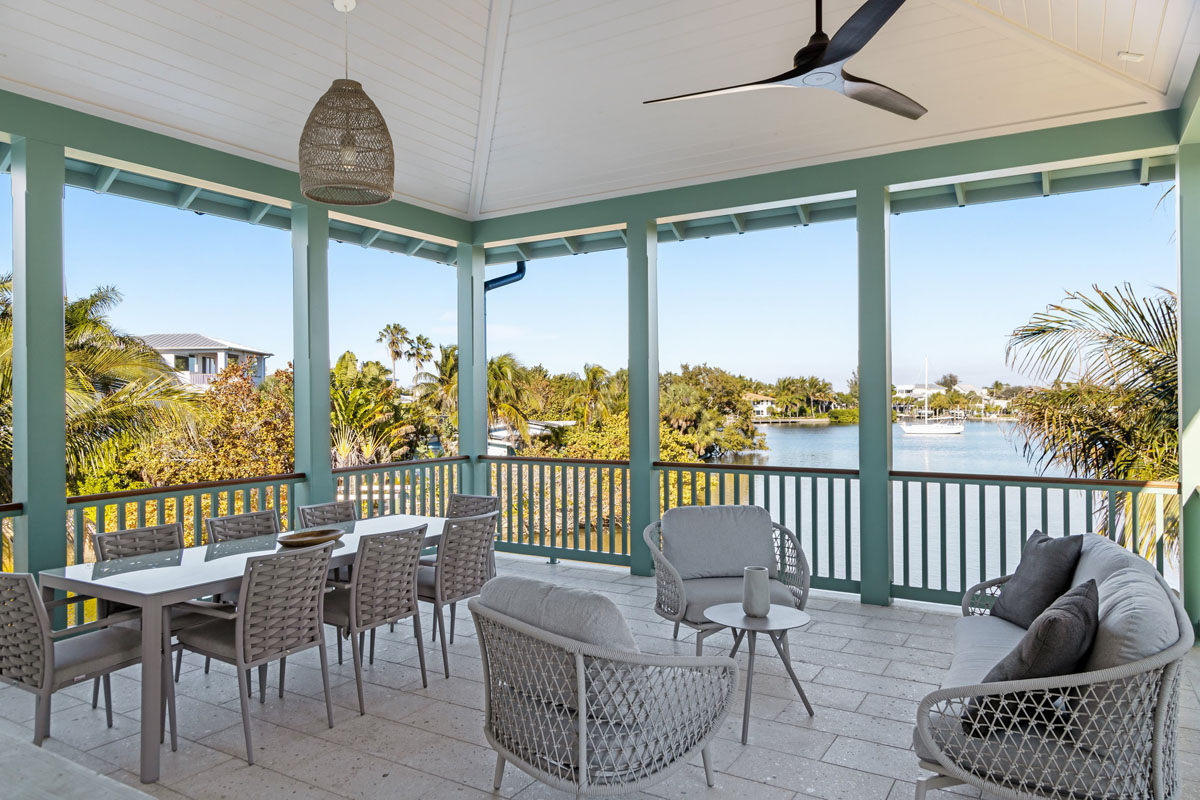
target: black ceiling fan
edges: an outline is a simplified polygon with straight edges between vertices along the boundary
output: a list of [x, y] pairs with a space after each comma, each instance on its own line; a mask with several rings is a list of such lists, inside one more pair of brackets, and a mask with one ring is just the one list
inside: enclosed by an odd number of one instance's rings
[[710, 90], [645, 101], [649, 104], [781, 86], [799, 88], [809, 87], [826, 89], [838, 92], [854, 100], [915, 120], [928, 112], [925, 107], [903, 94], [883, 85], [849, 74], [843, 66], [862, 49], [904, 4], [905, 0], [869, 0], [856, 10], [831, 39], [822, 29], [822, 0], [816, 0], [816, 29], [808, 43], [796, 53], [793, 60], [794, 69], [763, 80]]

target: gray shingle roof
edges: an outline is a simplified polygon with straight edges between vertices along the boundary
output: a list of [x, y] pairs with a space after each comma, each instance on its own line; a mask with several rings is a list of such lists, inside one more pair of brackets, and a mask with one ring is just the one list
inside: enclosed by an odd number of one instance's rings
[[228, 341], [193, 333], [175, 333], [173, 334], [148, 334], [140, 337], [148, 346], [161, 351], [235, 351], [264, 356], [270, 356], [274, 354]]

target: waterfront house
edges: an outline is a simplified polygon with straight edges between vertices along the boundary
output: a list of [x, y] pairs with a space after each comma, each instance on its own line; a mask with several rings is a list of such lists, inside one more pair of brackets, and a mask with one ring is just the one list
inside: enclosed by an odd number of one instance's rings
[[273, 354], [228, 341], [194, 333], [177, 334], [149, 334], [139, 337], [148, 345], [160, 353], [164, 361], [174, 369], [181, 382], [192, 387], [204, 389], [228, 366], [246, 363], [253, 363], [251, 375], [255, 384], [260, 384], [266, 374], [266, 360]]
[[775, 398], [763, 394], [748, 392], [742, 396], [751, 403], [753, 411], [753, 417], [759, 419], [772, 418], [777, 414], [778, 410], [776, 403]]
[[[961, 667], [963, 614], [983, 620], [1038, 529], [1117, 549], [1133, 580], [1166, 588], [1151, 600], [1180, 614], [1173, 642], [1189, 650], [1200, 599], [1200, 0], [1001, 2], [997, 0], [657, 0], [396, 0], [354, 0], [80, 1], [5, 3], [0, 35], [0, 170], [12, 193], [11, 502], [2, 504], [5, 627], [0, 675], [38, 693], [0, 687], [0, 743], [5, 797], [114, 798], [168, 798], [577, 797], [631, 777], [654, 797], [900, 799], [950, 784], [997, 781], [997, 757], [1021, 762], [994, 796], [1188, 798], [1200, 783], [1199, 657], [1174, 653], [1138, 678], [1117, 665], [1094, 682], [1015, 696], [968, 679], [950, 701], [935, 694]], [[1061, 202], [1044, 198], [1144, 186], [1176, 207], [1179, 480], [1110, 481], [900, 469], [891, 448], [893, 233], [896, 215], [988, 213], [983, 204]], [[254, 302], [287, 309], [294, 351], [294, 417], [285, 473], [67, 496], [66, 345], [62, 333], [67, 223], [85, 192], [266, 230], [292, 274]], [[680, 336], [704, 326], [732, 335], [758, 308], [736, 292], [814, 292], [803, 271], [845, 272], [849, 331], [756, 337], [752, 347], [782, 364], [836, 334], [856, 344], [859, 410], [852, 467], [673, 462], [660, 446], [660, 299], [670, 292], [692, 307]], [[500, 287], [532, 317], [547, 310], [521, 282], [527, 264], [549, 258], [564, 272], [601, 250], [619, 257], [623, 303], [604, 307], [585, 268], [567, 312], [615, 325], [627, 359], [628, 446], [611, 459], [581, 460], [493, 454], [489, 427], [487, 291]], [[429, 310], [453, 320], [457, 356], [454, 457], [334, 468], [330, 452], [330, 288], [388, 296], [400, 321], [420, 302], [405, 286], [407, 257], [438, 264], [454, 297]], [[385, 576], [371, 603], [353, 589], [328, 594], [338, 631], [308, 614], [288, 630], [324, 640], [254, 671], [246, 656], [290, 641], [273, 621], [320, 609], [328, 565], [310, 550], [294, 573], [272, 572], [277, 528], [295, 529], [301, 508], [357, 525], [462, 532], [471, 566], [420, 565], [418, 533], [404, 537], [413, 571], [352, 569], [351, 581]], [[487, 661], [465, 597], [446, 597], [446, 584], [494, 573], [579, 588], [535, 613], [571, 611], [585, 590], [602, 593], [601, 616], [531, 640], [531, 594], [512, 597], [510, 625], [491, 624], [503, 662]], [[794, 582], [780, 587], [800, 630], [756, 639], [722, 630], [665, 583], [690, 554], [690, 576], [741, 602], [743, 568], [774, 564]], [[659, 251], [793, 227], [799, 244], [778, 255], [801, 279], [775, 282], [749, 254], [708, 279], [723, 301], [709, 304], [689, 293], [700, 271], [660, 281]], [[660, 552], [663, 514], [684, 506], [729, 505], [760, 534], [734, 542], [712, 535]], [[163, 354], [188, 382], [202, 385], [231, 358], [270, 355], [202, 336]], [[173, 605], [220, 594], [237, 607], [185, 606], [226, 615], [201, 631], [218, 651], [211, 666], [193, 651], [168, 666], [181, 637]], [[411, 599], [425, 617], [347, 640], [364, 608]], [[396, 256], [394, 273], [383, 279], [336, 266], [336, 241]], [[100, 563], [88, 535], [128, 532], [163, 551]], [[146, 231], [111, 238], [106, 247], [174, 264], [169, 242]], [[657, 786], [647, 786], [668, 748], [707, 746]], [[842, 223], [838, 259], [808, 245], [803, 228]], [[464, 495], [497, 518], [447, 523], [452, 498]], [[212, 276], [165, 268], [146, 276], [186, 290]], [[1078, 731], [1127, 710], [1106, 739], [1077, 740]], [[939, 735], [970, 761], [912, 747]], [[108, 660], [83, 658], [98, 632], [109, 642]], [[710, 703], [737, 688], [736, 708], [723, 719]], [[710, 632], [705, 665], [671, 671], [700, 648]], [[951, 279], [974, 287], [980, 274], [968, 260]], [[710, 87], [728, 87], [708, 97], [646, 105]], [[342, 578], [356, 548], [333, 547]], [[588, 745], [623, 747], [620, 758], [597, 758]], [[115, 615], [91, 622], [101, 593]], [[251, 521], [210, 523], [234, 512], [255, 512]], [[244, 601], [268, 608], [250, 626]], [[140, 627], [92, 628], [137, 616]], [[350, 105], [370, 126], [349, 128]], [[1030, 244], [1028, 259], [1060, 257]], [[502, 714], [516, 733], [496, 739]]]

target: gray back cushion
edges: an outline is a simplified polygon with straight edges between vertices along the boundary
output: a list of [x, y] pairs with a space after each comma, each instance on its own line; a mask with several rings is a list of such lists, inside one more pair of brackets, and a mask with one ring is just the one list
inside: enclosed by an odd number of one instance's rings
[[1109, 575], [1099, 586], [1099, 626], [1091, 653], [1084, 667], [1086, 671], [1103, 669], [1124, 664], [1159, 653], [1174, 644], [1179, 638], [1179, 628], [1173, 606], [1157, 576], [1138, 567], [1128, 566]]
[[623, 614], [609, 598], [599, 593], [516, 576], [499, 576], [488, 581], [481, 590], [480, 601], [489, 608], [542, 630], [581, 642], [617, 650], [635, 653], [639, 650]]
[[995, 616], [1026, 628], [1071, 586], [1083, 543], [1083, 535], [1052, 538], [1036, 530], [1028, 539], [1022, 553], [1021, 559], [1012, 577], [1005, 584], [990, 613]]
[[1090, 534], [1084, 536], [1082, 548], [1072, 581], [1074, 586], [1092, 579], [1097, 581], [1098, 586], [1102, 586], [1105, 580], [1117, 571], [1129, 568], [1140, 570], [1150, 578], [1157, 572], [1150, 562], [1102, 535]]
[[771, 515], [762, 507], [751, 505], [727, 505], [723, 506], [688, 506], [671, 509], [664, 514], [661, 521], [663, 554], [683, 579], [743, 576], [745, 566], [767, 566], [771, 577], [776, 577], [778, 569]]
[[1073, 673], [1087, 657], [1097, 631], [1099, 607], [1098, 588], [1093, 579], [1063, 594], [1034, 620], [1019, 643], [986, 674], [983, 682], [1018, 680], [1058, 676]]

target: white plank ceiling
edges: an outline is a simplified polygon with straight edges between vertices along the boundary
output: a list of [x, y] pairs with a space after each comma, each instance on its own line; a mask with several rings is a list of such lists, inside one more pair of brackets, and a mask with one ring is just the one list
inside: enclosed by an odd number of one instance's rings
[[[1200, 51], [1196, 0], [911, 0], [849, 65], [856, 75], [886, 83], [922, 102], [931, 112], [915, 123], [819, 90], [772, 89], [656, 106], [641, 105], [645, 99], [763, 78], [790, 68], [792, 53], [806, 42], [815, 22], [812, 0], [360, 0], [350, 19], [350, 74], [361, 81], [389, 121], [397, 152], [396, 197], [464, 217], [478, 218], [952, 141], [1176, 107]], [[0, 0], [0, 87], [294, 170], [298, 134], [314, 101], [342, 71], [342, 18], [327, 0]], [[834, 32], [861, 0], [825, 0], [825, 29]], [[1141, 54], [1137, 62], [1119, 58], [1121, 51]]]

